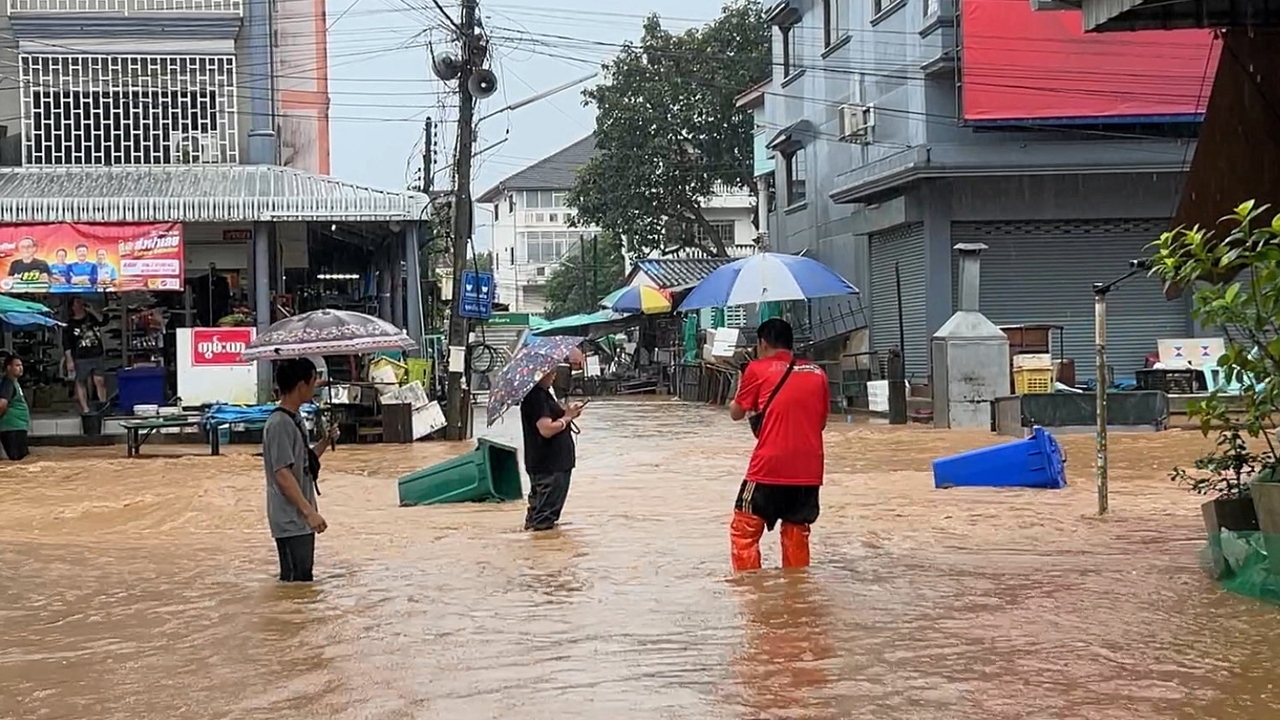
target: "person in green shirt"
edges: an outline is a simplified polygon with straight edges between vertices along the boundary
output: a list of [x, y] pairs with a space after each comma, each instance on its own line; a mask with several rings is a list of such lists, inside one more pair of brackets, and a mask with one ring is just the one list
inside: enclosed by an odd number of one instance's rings
[[28, 456], [28, 434], [30, 422], [30, 413], [19, 379], [23, 373], [23, 362], [18, 356], [3, 356], [3, 374], [0, 378], [0, 444], [9, 460], [18, 461]]

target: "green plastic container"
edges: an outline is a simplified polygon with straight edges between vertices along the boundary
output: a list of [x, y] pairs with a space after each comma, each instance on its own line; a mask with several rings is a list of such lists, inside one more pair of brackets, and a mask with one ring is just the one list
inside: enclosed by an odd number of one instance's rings
[[523, 494], [516, 448], [481, 438], [473, 451], [400, 478], [398, 484], [400, 506], [407, 506], [494, 501], [517, 501], [523, 499]]

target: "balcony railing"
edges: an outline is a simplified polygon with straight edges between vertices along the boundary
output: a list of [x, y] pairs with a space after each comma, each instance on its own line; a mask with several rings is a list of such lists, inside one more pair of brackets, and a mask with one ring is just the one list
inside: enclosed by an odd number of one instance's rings
[[28, 13], [91, 13], [130, 14], [178, 12], [242, 14], [243, 0], [7, 0], [9, 14]]

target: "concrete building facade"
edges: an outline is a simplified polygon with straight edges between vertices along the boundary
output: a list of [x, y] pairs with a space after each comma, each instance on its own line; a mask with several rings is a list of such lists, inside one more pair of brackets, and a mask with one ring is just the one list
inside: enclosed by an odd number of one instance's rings
[[[914, 382], [928, 382], [928, 339], [956, 308], [956, 242], [982, 242], [990, 247], [982, 256], [981, 308], [996, 324], [1055, 323], [1065, 326], [1065, 356], [1075, 359], [1079, 378], [1092, 378], [1093, 316], [1091, 284], [1116, 278], [1169, 225], [1194, 143], [1177, 137], [1178, 129], [1152, 125], [1132, 134], [1064, 125], [966, 126], [961, 120], [956, 59], [965, 44], [956, 26], [954, 0], [782, 0], [768, 14], [774, 29], [774, 70], [757, 120], [769, 137], [762, 150], [774, 156], [775, 211], [770, 215], [769, 246], [782, 252], [806, 252], [841, 272], [859, 288], [872, 348], [882, 350], [899, 344], [900, 324], [908, 373]], [[1110, 314], [1111, 358], [1117, 376], [1131, 376], [1160, 337], [1185, 337], [1191, 329], [1187, 303], [1165, 301], [1157, 283], [1137, 278], [1113, 293]]]
[[[492, 247], [498, 301], [509, 305], [512, 311], [538, 313], [546, 310], [545, 283], [567, 251], [574, 248], [591, 248], [590, 239], [598, 234], [598, 229], [571, 225], [575, 210], [566, 201], [578, 171], [596, 153], [594, 137], [589, 136], [507, 177], [477, 198], [477, 205], [492, 218]], [[742, 189], [722, 188], [705, 202], [701, 211], [728, 247], [732, 256], [744, 256], [756, 250], [755, 199], [750, 192]], [[698, 254], [682, 250], [673, 256], [689, 257]], [[579, 239], [587, 241], [579, 246]]]
[[[0, 58], [10, 70], [0, 73], [1, 165], [46, 166], [85, 166], [230, 164], [246, 162], [251, 110], [248, 89], [263, 74], [260, 60], [251, 55], [244, 27], [249, 4], [240, 0], [7, 0], [0, 26]], [[270, 70], [273, 125], [279, 141], [278, 155], [271, 163], [319, 174], [329, 174], [329, 104], [324, 1], [320, 0], [281, 0], [261, 5], [270, 17]]]

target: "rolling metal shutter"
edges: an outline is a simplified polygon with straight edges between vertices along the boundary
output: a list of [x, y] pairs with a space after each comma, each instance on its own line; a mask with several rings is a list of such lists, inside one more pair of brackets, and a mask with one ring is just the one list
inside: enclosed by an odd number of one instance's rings
[[[952, 223], [952, 243], [981, 242], [990, 247], [981, 254], [980, 309], [994, 324], [1049, 323], [1065, 326], [1063, 355], [1074, 360], [1078, 380], [1095, 378], [1094, 307], [1093, 282], [1110, 282], [1128, 271], [1128, 261], [1151, 254], [1145, 247], [1167, 228], [1167, 220], [1145, 220], [1051, 221]], [[1108, 364], [1113, 367], [1116, 378], [1133, 378], [1136, 370], [1143, 368], [1145, 355], [1157, 351], [1156, 339], [1186, 337], [1190, 326], [1185, 302], [1165, 300], [1159, 280], [1139, 275], [1127, 281], [1109, 293], [1107, 323]], [[953, 308], [958, 294], [958, 254], [952, 253]]]
[[901, 276], [901, 305], [905, 340], [904, 361], [908, 378], [919, 382], [926, 381], [929, 376], [928, 336], [926, 322], [926, 298], [927, 288], [924, 224], [914, 223], [870, 235], [872, 330], [872, 347], [879, 352], [899, 345], [899, 335], [896, 266]]

